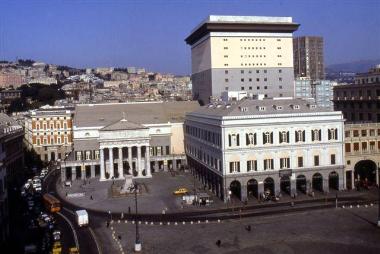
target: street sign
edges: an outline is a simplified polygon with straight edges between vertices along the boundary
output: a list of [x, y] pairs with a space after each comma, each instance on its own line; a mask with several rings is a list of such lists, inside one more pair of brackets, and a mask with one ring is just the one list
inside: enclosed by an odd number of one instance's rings
[[282, 177], [290, 177], [292, 174], [292, 169], [287, 169], [283, 170], [279, 170], [279, 175], [280, 179]]

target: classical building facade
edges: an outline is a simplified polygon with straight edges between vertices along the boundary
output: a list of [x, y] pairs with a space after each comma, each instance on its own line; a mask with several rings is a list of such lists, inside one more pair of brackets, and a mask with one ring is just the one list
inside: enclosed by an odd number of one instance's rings
[[295, 37], [293, 40], [294, 64], [294, 73], [296, 77], [308, 77], [314, 80], [324, 80], [325, 76], [324, 68], [323, 37], [313, 36], [302, 36], [300, 37]]
[[196, 27], [184, 41], [191, 46], [192, 64], [192, 88], [193, 98], [207, 104], [211, 96], [219, 98], [223, 91], [248, 91], [253, 94], [263, 94], [269, 97], [286, 97], [293, 96], [294, 71], [293, 66], [293, 48], [292, 33], [298, 29], [299, 24], [293, 23], [292, 17], [267, 17], [245, 16], [210, 16]]
[[293, 195], [314, 190], [327, 192], [331, 189], [341, 190], [345, 188], [344, 169], [344, 155], [343, 148], [344, 144], [343, 129], [344, 122], [342, 113], [326, 108], [321, 108], [312, 103], [299, 99], [266, 99], [260, 100], [244, 99], [237, 102], [209, 104], [194, 112], [187, 114], [185, 124], [185, 146], [188, 163], [193, 172], [203, 183], [209, 189], [227, 202], [231, 194], [243, 200], [260, 196], [265, 191], [273, 194], [286, 193]]
[[137, 177], [151, 177], [152, 173], [161, 170], [175, 170], [186, 164], [183, 141], [183, 125], [185, 113], [193, 111], [199, 107], [198, 103], [193, 101], [186, 101], [182, 102], [151, 102], [92, 104], [77, 105], [75, 110], [74, 125], [74, 149], [61, 165], [61, 181], [68, 179], [83, 179], [97, 177], [101, 180], [122, 179], [127, 174]]
[[73, 112], [74, 107], [48, 106], [44, 106], [38, 109], [29, 111], [25, 118], [25, 139], [28, 149], [32, 149], [40, 156], [41, 160], [46, 162], [59, 159], [64, 159], [67, 154], [71, 152], [72, 148], [72, 123], [74, 111]]
[[380, 64], [379, 64], [372, 68], [366, 73], [359, 73], [354, 77], [355, 84], [362, 84], [375, 83], [379, 84], [380, 82]]

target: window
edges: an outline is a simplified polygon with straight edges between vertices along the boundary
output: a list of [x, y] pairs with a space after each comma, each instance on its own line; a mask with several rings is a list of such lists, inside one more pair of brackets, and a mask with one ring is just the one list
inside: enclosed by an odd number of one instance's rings
[[296, 131], [295, 132], [295, 142], [305, 142], [305, 130], [298, 130]]
[[241, 86], [241, 90], [244, 90], [246, 88], [242, 87]]
[[331, 165], [335, 165], [336, 163], [336, 155], [335, 154], [331, 154], [330, 157], [330, 163]]
[[290, 166], [290, 158], [280, 158], [280, 167], [281, 169], [285, 168], [289, 168]]
[[239, 138], [239, 134], [229, 134], [229, 144], [230, 148], [232, 146], [240, 146]]
[[282, 70], [280, 69], [277, 71], [280, 73], [282, 73]]
[[355, 152], [359, 151], [359, 143], [355, 142], [354, 145], [353, 149]]
[[359, 131], [358, 130], [354, 130], [353, 132], [353, 136], [356, 137], [360, 136], [359, 135]]
[[86, 151], [86, 160], [90, 160], [90, 153], [91, 155], [90, 151]]
[[301, 156], [302, 157], [298, 157], [298, 167], [302, 168], [303, 166], [303, 157]]
[[328, 129], [328, 140], [337, 140], [338, 138], [338, 130], [335, 128], [331, 128], [333, 129]]
[[361, 135], [362, 137], [366, 137], [367, 135], [367, 130], [361, 130]]
[[228, 74], [228, 70], [225, 70], [225, 74]]
[[256, 73], [260, 73], [260, 71], [258, 70], [256, 70]]
[[97, 151], [99, 150], [95, 151], [95, 159], [99, 159], [99, 151]]
[[314, 166], [319, 166], [319, 157], [320, 156], [316, 155], [314, 157]]
[[241, 78], [241, 82], [244, 82], [244, 78]]
[[228, 78], [225, 78], [225, 81], [226, 83], [230, 81], [229, 80]]
[[80, 151], [78, 151], [77, 154], [77, 160], [82, 160], [82, 155]]
[[255, 80], [258, 82], [261, 80], [258, 78]]
[[264, 162], [264, 170], [273, 169], [273, 159], [265, 159]]
[[248, 172], [253, 171], [257, 171], [257, 161], [255, 160], [248, 160], [247, 163], [247, 170]]
[[345, 131], [345, 136], [346, 138], [350, 137], [350, 131]]
[[283, 131], [279, 133], [279, 139], [280, 143], [289, 143], [289, 131]]
[[350, 143], [346, 143], [345, 146], [345, 151], [346, 153], [350, 153], [351, 151], [351, 144]]
[[312, 136], [312, 141], [321, 141], [321, 131], [320, 129], [316, 129], [311, 131], [312, 133], [311, 132]]
[[230, 173], [235, 173], [240, 172], [240, 162], [230, 162]]
[[266, 132], [264, 133], [263, 134], [263, 144], [273, 144], [273, 132]]
[[246, 134], [246, 145], [256, 145], [257, 143], [256, 133], [252, 134], [254, 133], [248, 133], [250, 134]]
[[241, 74], [244, 74], [244, 70], [241, 70]]

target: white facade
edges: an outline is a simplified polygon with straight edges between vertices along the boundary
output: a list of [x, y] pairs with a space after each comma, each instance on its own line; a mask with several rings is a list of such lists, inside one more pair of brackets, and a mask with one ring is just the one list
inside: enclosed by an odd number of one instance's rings
[[[205, 181], [221, 197], [227, 197], [228, 189], [234, 187], [232, 183], [238, 182], [239, 190], [234, 193], [245, 201], [250, 188], [256, 188], [254, 196], [260, 195], [265, 189], [269, 188], [273, 194], [278, 194], [281, 190], [280, 186], [282, 181], [288, 186], [289, 194], [297, 194], [297, 180], [308, 181], [312, 182], [314, 173], [320, 173], [324, 182], [322, 182], [321, 191], [328, 191], [330, 185], [326, 182], [332, 172], [339, 177], [339, 182], [330, 188], [343, 189], [343, 167], [344, 163], [343, 142], [343, 118], [341, 112], [321, 111], [300, 100], [267, 100], [263, 106], [258, 105], [252, 105], [253, 100], [247, 99], [232, 105], [218, 105], [206, 106], [206, 112], [199, 111], [188, 114], [185, 124], [185, 147], [189, 164], [198, 169], [201, 178], [206, 176]], [[278, 177], [281, 170], [291, 169], [290, 179]], [[264, 183], [269, 177], [274, 183], [273, 187]], [[305, 191], [308, 191], [318, 186], [305, 186]], [[254, 182], [258, 187], [247, 187]], [[215, 115], [211, 114], [213, 110], [217, 111]]]

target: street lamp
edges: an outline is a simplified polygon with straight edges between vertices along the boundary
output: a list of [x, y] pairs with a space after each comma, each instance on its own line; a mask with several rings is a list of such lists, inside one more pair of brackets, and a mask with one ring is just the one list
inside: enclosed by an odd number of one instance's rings
[[136, 234], [135, 249], [134, 247], [135, 252], [140, 252], [142, 248], [141, 242], [140, 240], [139, 229], [139, 225], [137, 219], [138, 210], [137, 205], [137, 191], [138, 185], [136, 181], [134, 184], [135, 202], [135, 218]]

